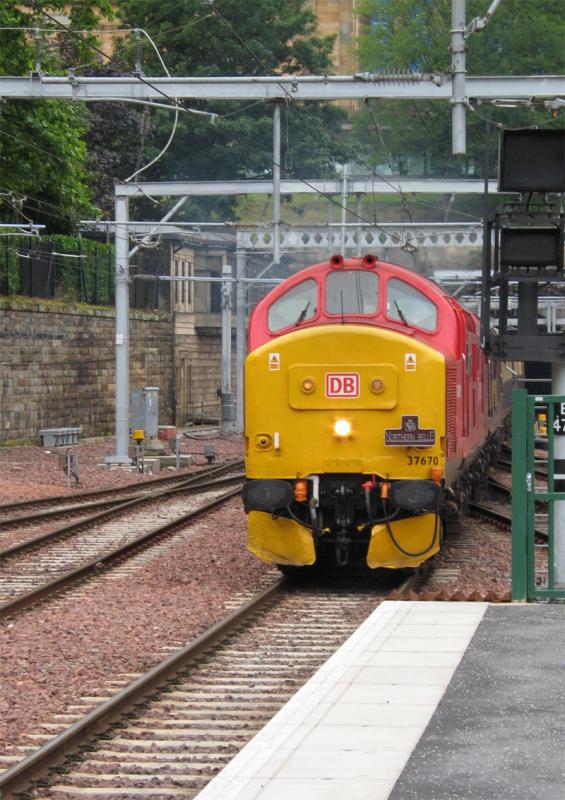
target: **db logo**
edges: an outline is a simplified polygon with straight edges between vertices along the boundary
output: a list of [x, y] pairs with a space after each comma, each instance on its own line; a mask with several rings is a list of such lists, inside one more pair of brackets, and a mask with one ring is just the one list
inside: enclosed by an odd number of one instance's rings
[[360, 382], [358, 373], [326, 373], [326, 397], [341, 397], [354, 398], [359, 396], [359, 388]]

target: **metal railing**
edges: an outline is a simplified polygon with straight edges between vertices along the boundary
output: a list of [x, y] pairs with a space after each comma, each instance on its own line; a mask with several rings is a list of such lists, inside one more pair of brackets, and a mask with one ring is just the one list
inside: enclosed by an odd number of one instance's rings
[[517, 601], [564, 599], [565, 593], [565, 439], [561, 440], [565, 433], [565, 396], [551, 395], [529, 395], [525, 389], [513, 389], [512, 401], [512, 600]]

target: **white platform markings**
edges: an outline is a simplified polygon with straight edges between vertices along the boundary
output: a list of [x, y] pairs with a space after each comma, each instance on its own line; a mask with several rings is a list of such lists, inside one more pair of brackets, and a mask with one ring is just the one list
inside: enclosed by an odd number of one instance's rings
[[198, 800], [342, 800], [386, 800], [432, 716], [487, 608], [488, 603], [400, 602], [385, 601], [375, 611], [278, 713], [198, 795]]

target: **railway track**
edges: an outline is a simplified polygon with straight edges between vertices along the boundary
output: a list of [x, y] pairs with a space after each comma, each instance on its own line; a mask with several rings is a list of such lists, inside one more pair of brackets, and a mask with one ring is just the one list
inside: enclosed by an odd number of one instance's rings
[[[511, 529], [512, 525], [512, 518], [510, 515], [483, 503], [472, 501], [468, 503], [468, 508], [471, 515], [479, 517], [486, 521], [493, 522], [498, 526], [507, 529]], [[547, 530], [536, 528], [535, 533], [536, 539], [541, 542], [547, 542], [548, 538]], [[498, 485], [496, 490], [500, 491], [503, 485]], [[540, 516], [548, 516], [542, 512], [540, 512]], [[510, 489], [508, 493], [510, 496]]]
[[[544, 467], [539, 464], [535, 467], [534, 473], [536, 478], [543, 480], [547, 480], [548, 474], [547, 467]], [[511, 461], [503, 459], [499, 459], [497, 462], [498, 467], [505, 470], [510, 473], [512, 469]]]
[[390, 574], [385, 588], [379, 588], [372, 575], [364, 586], [360, 581], [336, 586], [335, 580], [298, 588], [281, 578], [196, 639], [142, 676], [117, 676], [96, 693], [82, 699], [50, 725], [46, 725], [35, 750], [0, 774], [0, 793], [3, 798], [23, 795], [41, 800], [95, 796], [118, 800], [130, 795], [157, 798], [193, 798], [339, 646], [350, 635], [391, 589]]
[[35, 546], [73, 534], [84, 527], [113, 517], [140, 506], [144, 503], [173, 496], [176, 494], [183, 495], [206, 489], [207, 487], [227, 485], [243, 478], [245, 474], [237, 472], [227, 476], [220, 473], [220, 477], [210, 474], [207, 479], [203, 476], [195, 477], [187, 480], [181, 484], [147, 493], [124, 498], [119, 502], [114, 502], [103, 510], [86, 516], [82, 515], [75, 521], [62, 526], [46, 530], [38, 534], [34, 531], [30, 533], [28, 528], [29, 518], [19, 518], [11, 523], [8, 537], [22, 539], [0, 549], [0, 563], [4, 558]]
[[203, 469], [196, 473], [164, 476], [148, 480], [140, 484], [116, 487], [111, 489], [91, 490], [70, 495], [64, 495], [32, 500], [21, 501], [0, 505], [0, 529], [11, 528], [15, 525], [25, 525], [38, 521], [42, 522], [51, 518], [70, 515], [83, 514], [85, 510], [90, 511], [148, 496], [161, 490], [188, 485], [230, 472], [243, 470], [244, 462], [240, 458], [216, 466]]
[[[236, 474], [207, 482], [192, 483], [188, 486], [162, 490], [159, 494], [133, 500], [86, 519], [82, 519], [39, 537], [14, 545], [0, 553], [0, 618], [5, 617], [94, 574], [98, 575], [118, 562], [178, 532], [181, 538], [187, 535], [180, 529], [208, 511], [239, 494], [241, 487], [241, 475]], [[174, 492], [176, 496], [168, 499], [165, 507], [157, 502]], [[237, 486], [224, 492], [226, 482]], [[189, 500], [186, 494], [198, 492], [198, 496]], [[140, 503], [147, 507], [132, 514]], [[155, 527], [155, 518], [161, 523]]]

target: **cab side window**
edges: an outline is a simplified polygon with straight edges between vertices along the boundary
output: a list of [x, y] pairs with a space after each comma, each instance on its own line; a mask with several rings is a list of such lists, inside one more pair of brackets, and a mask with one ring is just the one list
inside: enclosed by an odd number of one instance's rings
[[390, 319], [397, 320], [407, 325], [414, 326], [430, 332], [435, 331], [437, 324], [437, 307], [423, 293], [404, 281], [393, 278], [388, 281], [386, 311], [387, 315]]
[[273, 302], [268, 311], [268, 327], [271, 332], [275, 332], [311, 319], [317, 314], [317, 283], [313, 280], [306, 280], [292, 288]]

